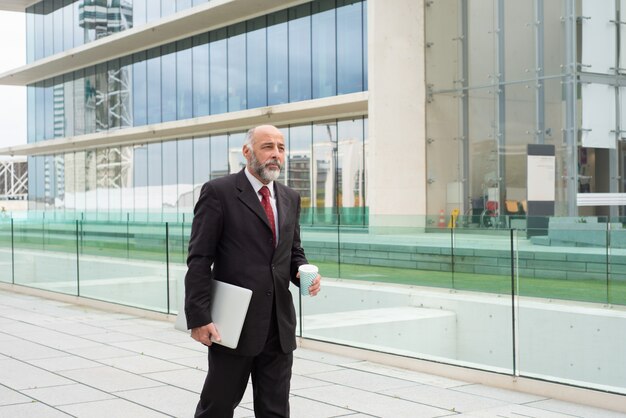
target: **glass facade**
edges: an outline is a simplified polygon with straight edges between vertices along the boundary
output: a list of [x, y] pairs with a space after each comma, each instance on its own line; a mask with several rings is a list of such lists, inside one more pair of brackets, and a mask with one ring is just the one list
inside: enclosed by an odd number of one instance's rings
[[[28, 141], [32, 142], [189, 118], [367, 90], [365, 1], [322, 0], [309, 3], [263, 16], [82, 69], [28, 86]], [[39, 40], [35, 32], [35, 50], [48, 35]], [[28, 21], [38, 18], [29, 15]], [[34, 8], [44, 7], [38, 3]]]
[[27, 34], [27, 63], [77, 47], [118, 32], [149, 23], [183, 10], [212, 1], [210, 0], [144, 0], [44, 0], [29, 6], [26, 10]]
[[[595, 2], [587, 0], [568, 0], [463, 2], [440, 0], [426, 8], [426, 59], [429, 94], [427, 106], [427, 126], [429, 170], [428, 213], [436, 213], [441, 208], [458, 208], [466, 213], [478, 213], [489, 204], [495, 205], [501, 214], [510, 214], [517, 207], [524, 213], [527, 193], [527, 145], [553, 145], [555, 155], [554, 214], [558, 216], [624, 216], [626, 208], [607, 201], [593, 206], [579, 205], [587, 193], [626, 193], [626, 149], [623, 145], [626, 120], [625, 84], [626, 32], [620, 22], [620, 9], [615, 2]], [[454, 166], [440, 163], [451, 158], [455, 161]], [[507, 203], [514, 203], [510, 210]]]
[[[202, 184], [211, 179], [240, 171], [246, 164], [241, 152], [245, 132], [232, 133], [143, 144], [118, 146], [50, 155], [29, 157], [29, 210], [46, 211], [48, 219], [73, 219], [77, 217], [90, 220], [168, 221], [173, 222], [191, 219], [194, 204], [198, 197]], [[366, 181], [367, 119], [362, 118], [339, 120], [282, 127], [287, 147], [285, 168], [279, 180], [298, 191], [302, 198], [302, 224], [307, 225], [333, 225], [339, 217], [343, 225], [366, 226], [367, 220], [365, 185]]]

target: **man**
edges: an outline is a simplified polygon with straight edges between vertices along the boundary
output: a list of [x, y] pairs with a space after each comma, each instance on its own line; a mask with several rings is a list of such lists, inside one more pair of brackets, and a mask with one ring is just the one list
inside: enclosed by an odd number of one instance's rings
[[[248, 131], [242, 152], [248, 164], [242, 171], [205, 183], [195, 208], [187, 263], [185, 311], [192, 338], [208, 346], [209, 369], [196, 411], [196, 417], [231, 418], [245, 391], [249, 377], [252, 377], [255, 417], [289, 417], [289, 393], [293, 353], [296, 347], [295, 334], [296, 319], [292, 296], [288, 289], [290, 281], [300, 286], [298, 267], [307, 263], [300, 239], [300, 198], [298, 193], [276, 181], [284, 164], [285, 152], [284, 136], [275, 126], [262, 125]], [[253, 293], [237, 348], [231, 349], [211, 342], [211, 337], [219, 342], [219, 331], [212, 322], [210, 314], [211, 297], [210, 290], [212, 280], [218, 280], [251, 289]], [[309, 288], [309, 294], [314, 296], [319, 292], [321, 278], [319, 274]]]

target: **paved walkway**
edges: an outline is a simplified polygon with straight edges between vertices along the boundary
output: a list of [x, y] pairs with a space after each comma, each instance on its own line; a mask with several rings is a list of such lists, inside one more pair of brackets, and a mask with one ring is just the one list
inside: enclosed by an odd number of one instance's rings
[[[206, 350], [186, 334], [173, 329], [172, 323], [116, 313], [0, 290], [0, 417], [14, 418], [25, 417], [49, 418], [56, 417], [191, 417], [206, 373]], [[333, 417], [483, 417], [600, 417], [626, 417], [622, 414], [561, 401], [459, 381], [306, 349], [297, 349], [295, 355], [291, 394], [292, 418]], [[251, 391], [247, 390], [235, 417], [253, 417]]]

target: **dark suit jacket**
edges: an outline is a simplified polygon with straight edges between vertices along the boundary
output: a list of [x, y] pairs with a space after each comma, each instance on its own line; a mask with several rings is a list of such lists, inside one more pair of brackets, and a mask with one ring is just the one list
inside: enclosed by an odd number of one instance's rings
[[226, 350], [243, 355], [256, 355], [263, 349], [268, 333], [274, 301], [282, 350], [287, 353], [296, 349], [295, 333], [296, 319], [292, 296], [288, 289], [290, 281], [300, 286], [296, 274], [299, 266], [308, 262], [301, 247], [299, 219], [300, 211], [300, 195], [286, 186], [274, 181], [278, 216], [279, 240], [278, 246], [274, 249], [271, 227], [259, 199], [243, 170], [238, 173], [213, 180], [204, 184], [198, 201], [195, 207], [187, 263], [185, 309], [188, 327], [193, 328], [211, 323], [210, 309], [211, 301], [210, 284], [214, 279], [251, 289], [253, 293], [238, 346], [235, 350], [214, 344], [211, 349]]

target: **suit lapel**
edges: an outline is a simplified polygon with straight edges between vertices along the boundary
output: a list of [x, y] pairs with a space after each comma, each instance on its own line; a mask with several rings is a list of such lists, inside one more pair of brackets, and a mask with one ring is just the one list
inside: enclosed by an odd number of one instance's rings
[[[287, 195], [286, 190], [286, 186], [276, 182], [274, 182], [276, 195], [277, 209], [278, 213], [279, 229], [279, 237], [284, 237], [283, 232], [283, 228], [286, 223], [288, 214], [292, 213], [291, 208], [291, 203]], [[279, 239], [279, 245], [281, 240]]]
[[242, 169], [237, 175], [236, 185], [240, 193], [239, 192], [238, 199], [253, 212], [264, 222], [268, 229], [272, 230], [268, 219], [258, 197]]

